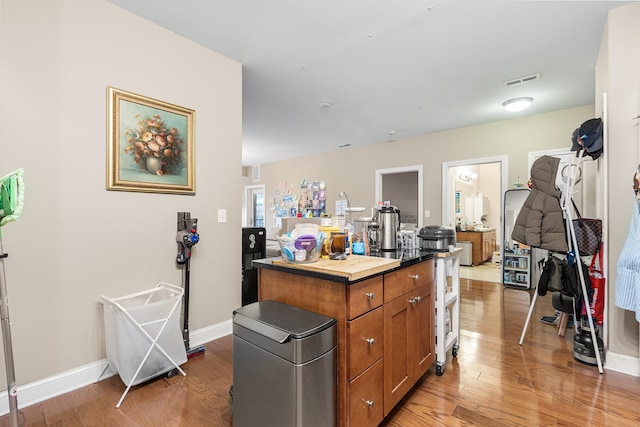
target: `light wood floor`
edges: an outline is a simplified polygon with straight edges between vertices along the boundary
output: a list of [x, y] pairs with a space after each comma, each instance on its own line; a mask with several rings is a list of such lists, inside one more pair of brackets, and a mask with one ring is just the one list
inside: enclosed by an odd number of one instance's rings
[[[461, 289], [461, 340], [457, 358], [452, 359], [450, 351], [444, 374], [438, 378], [432, 368], [381, 425], [389, 427], [446, 426], [640, 426], [640, 379], [610, 371], [599, 374], [596, 367], [583, 364], [573, 358], [572, 331], [568, 330], [565, 337], [558, 337], [555, 328], [539, 321], [540, 316], [553, 313], [549, 297], [539, 298], [523, 347], [517, 345], [532, 295], [527, 291], [504, 288], [501, 284], [463, 279]], [[125, 387], [117, 376], [23, 409], [19, 415], [23, 426], [232, 426], [232, 418], [228, 389], [232, 382], [232, 339], [228, 336], [207, 344], [205, 353], [194, 357], [182, 366], [188, 375], [160, 379], [132, 388], [119, 410], [114, 407]], [[8, 426], [6, 415], [0, 419], [0, 426]]]
[[500, 264], [488, 261], [476, 266], [460, 266], [460, 277], [468, 279], [479, 280], [493, 282], [502, 282], [501, 277]]

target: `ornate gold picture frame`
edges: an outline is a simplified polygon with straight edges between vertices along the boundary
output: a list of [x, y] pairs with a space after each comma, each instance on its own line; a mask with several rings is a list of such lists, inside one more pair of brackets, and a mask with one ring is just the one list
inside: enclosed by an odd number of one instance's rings
[[195, 195], [194, 149], [194, 131], [195, 111], [193, 110], [114, 88], [108, 86], [107, 173], [107, 190], [180, 194]]

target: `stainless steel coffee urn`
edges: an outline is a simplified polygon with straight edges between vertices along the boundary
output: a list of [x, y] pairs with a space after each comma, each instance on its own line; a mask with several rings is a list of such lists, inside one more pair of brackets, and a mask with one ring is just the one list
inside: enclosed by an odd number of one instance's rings
[[380, 250], [383, 251], [393, 251], [397, 250], [397, 235], [400, 225], [400, 212], [395, 206], [384, 206], [379, 208], [378, 214]]

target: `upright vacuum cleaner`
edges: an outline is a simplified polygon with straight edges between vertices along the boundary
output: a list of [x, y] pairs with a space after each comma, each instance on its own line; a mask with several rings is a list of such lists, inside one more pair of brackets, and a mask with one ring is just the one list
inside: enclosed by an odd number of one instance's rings
[[204, 352], [204, 346], [199, 346], [194, 349], [190, 348], [188, 319], [189, 315], [189, 298], [190, 276], [190, 268], [191, 248], [198, 243], [200, 238], [197, 229], [197, 219], [191, 217], [189, 212], [178, 212], [177, 217], [177, 232], [176, 239], [178, 246], [178, 252], [176, 260], [177, 264], [183, 266], [183, 288], [184, 290], [182, 310], [183, 325], [183, 340], [187, 354], [187, 359]]
[[[7, 390], [9, 402], [10, 416], [10, 427], [17, 427], [19, 426], [18, 417], [17, 391], [16, 384], [10, 326], [8, 300], [4, 264], [4, 260], [8, 255], [3, 251], [1, 230], [0, 233], [0, 316], [1, 320], [7, 382]], [[7, 223], [17, 220], [21, 213], [24, 200], [23, 170], [20, 169], [0, 179], [0, 228]]]

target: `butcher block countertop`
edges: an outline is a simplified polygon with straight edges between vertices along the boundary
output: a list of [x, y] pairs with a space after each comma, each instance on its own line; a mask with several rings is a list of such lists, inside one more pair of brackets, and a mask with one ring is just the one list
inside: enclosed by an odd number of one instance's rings
[[354, 255], [349, 255], [346, 260], [339, 260], [321, 259], [316, 262], [303, 264], [294, 264], [286, 262], [280, 257], [254, 260], [253, 265], [258, 268], [267, 268], [297, 274], [345, 283], [349, 283], [387, 272], [391, 270], [433, 257], [433, 254], [417, 251], [405, 252], [400, 251], [396, 252], [380, 254], [372, 256]]

